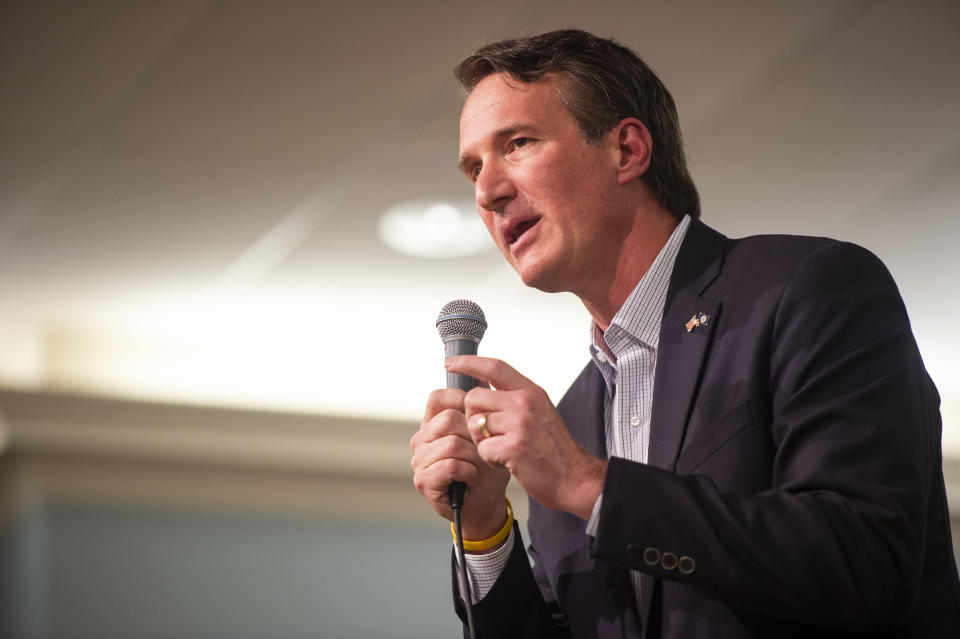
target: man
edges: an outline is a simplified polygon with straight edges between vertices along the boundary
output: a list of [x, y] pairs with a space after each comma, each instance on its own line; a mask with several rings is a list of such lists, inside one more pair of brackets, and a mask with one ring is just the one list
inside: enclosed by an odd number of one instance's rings
[[[462, 534], [474, 551], [467, 557], [479, 637], [809, 637], [844, 636], [949, 637], [960, 632], [960, 595], [941, 470], [939, 398], [924, 369], [897, 288], [879, 260], [858, 247], [825, 239], [775, 236], [730, 240], [700, 223], [697, 193], [687, 173], [673, 100], [655, 75], [631, 51], [583, 32], [568, 30], [487, 45], [461, 63], [456, 74], [469, 93], [460, 118], [460, 167], [475, 186], [478, 211], [505, 258], [529, 287], [577, 294], [593, 319], [592, 359], [556, 409], [540, 388], [501, 360], [470, 356], [449, 359], [447, 369], [488, 383], [469, 392], [445, 388], [431, 393], [421, 427], [411, 440], [415, 484], [439, 514], [451, 519], [446, 487], [454, 480], [467, 483]], [[530, 496], [529, 550], [505, 505], [505, 487], [511, 474]]]

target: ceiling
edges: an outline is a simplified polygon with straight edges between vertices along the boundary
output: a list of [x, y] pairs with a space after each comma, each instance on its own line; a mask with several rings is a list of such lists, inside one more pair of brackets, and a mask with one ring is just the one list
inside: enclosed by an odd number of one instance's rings
[[575, 298], [526, 290], [493, 249], [461, 259], [417, 259], [388, 250], [375, 236], [379, 214], [398, 201], [432, 195], [470, 197], [470, 186], [455, 170], [460, 96], [451, 68], [480, 42], [573, 25], [612, 37], [638, 51], [664, 80], [677, 99], [691, 170], [701, 192], [705, 221], [731, 236], [763, 232], [809, 233], [856, 241], [882, 256], [902, 288], [926, 362], [944, 397], [948, 445], [960, 453], [960, 378], [952, 362], [960, 351], [960, 304], [957, 291], [960, 181], [960, 3], [816, 0], [803, 2], [562, 2], [543, 0], [474, 3], [360, 1], [337, 3], [300, 1], [66, 2], [3, 0], [0, 14], [0, 385], [175, 401], [416, 419], [428, 389], [443, 384], [442, 349], [432, 321], [446, 300], [464, 296], [480, 302], [491, 323], [481, 351], [505, 358], [558, 397], [586, 360], [587, 317]]

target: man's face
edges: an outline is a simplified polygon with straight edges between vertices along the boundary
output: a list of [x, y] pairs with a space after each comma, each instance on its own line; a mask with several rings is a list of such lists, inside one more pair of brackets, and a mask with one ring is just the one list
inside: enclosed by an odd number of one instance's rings
[[587, 145], [580, 136], [578, 126], [559, 98], [559, 78], [549, 76], [541, 81], [527, 84], [495, 73], [483, 79], [472, 91], [463, 108], [460, 124], [460, 168], [474, 184], [477, 209], [499, 249], [526, 285], [550, 292], [569, 291], [576, 293], [616, 263], [618, 250], [611, 244], [611, 238], [624, 237], [625, 216], [616, 216], [615, 198], [617, 193], [616, 148], [608, 139], [600, 146]]

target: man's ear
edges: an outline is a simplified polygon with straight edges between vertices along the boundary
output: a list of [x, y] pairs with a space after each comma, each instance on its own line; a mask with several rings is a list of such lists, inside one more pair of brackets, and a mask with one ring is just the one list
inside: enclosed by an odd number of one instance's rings
[[646, 126], [636, 118], [624, 118], [614, 129], [611, 134], [615, 136], [617, 152], [617, 161], [618, 183], [623, 185], [637, 179], [647, 171], [650, 165], [652, 149], [652, 139]]

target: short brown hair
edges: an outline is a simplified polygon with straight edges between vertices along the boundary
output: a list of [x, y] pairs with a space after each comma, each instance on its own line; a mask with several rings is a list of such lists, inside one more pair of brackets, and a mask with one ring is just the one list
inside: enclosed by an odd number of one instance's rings
[[597, 37], [581, 30], [567, 29], [522, 38], [502, 40], [483, 46], [456, 67], [455, 76], [468, 92], [490, 74], [503, 73], [523, 82], [536, 82], [549, 73], [557, 73], [561, 78], [561, 99], [576, 122], [585, 141], [597, 145], [613, 127], [626, 117], [635, 117], [647, 126], [653, 141], [651, 164], [643, 179], [665, 209], [678, 218], [686, 214], [699, 218], [699, 196], [686, 166], [679, 123], [673, 98], [661, 81], [635, 53], [611, 40]]

